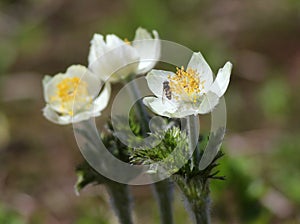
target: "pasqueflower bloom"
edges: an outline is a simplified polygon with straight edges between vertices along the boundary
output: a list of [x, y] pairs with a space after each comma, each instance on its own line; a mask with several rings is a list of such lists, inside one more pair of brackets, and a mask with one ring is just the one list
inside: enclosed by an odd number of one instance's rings
[[232, 63], [228, 62], [219, 70], [216, 78], [213, 82], [213, 74], [211, 69], [201, 54], [202, 53], [193, 53], [193, 54], [188, 64], [187, 69], [182, 68], [177, 68], [175, 73], [169, 71], [153, 70], [147, 74], [146, 78], [149, 87], [156, 97], [146, 97], [142, 100], [146, 106], [150, 108], [153, 112], [162, 116], [180, 118], [191, 115], [204, 114], [211, 112], [218, 103], [219, 102], [219, 98], [223, 96], [229, 84], [232, 67]]
[[97, 75], [101, 77], [105, 81], [109, 79], [110, 82], [117, 82], [126, 78], [130, 75], [144, 74], [152, 69], [160, 57], [160, 42], [158, 34], [156, 31], [152, 31], [154, 38], [144, 28], [137, 28], [134, 40], [130, 43], [127, 39], [123, 40], [113, 34], [107, 35], [105, 39], [101, 34], [94, 34], [93, 38], [91, 42], [90, 50], [88, 59], [89, 63], [89, 68]]
[[44, 116], [49, 120], [55, 123], [63, 125], [77, 122], [101, 115], [101, 111], [107, 106], [110, 96], [111, 89], [109, 83], [105, 84], [99, 95], [100, 88], [104, 83], [95, 75], [85, 67], [80, 65], [74, 65], [69, 67], [65, 73], [60, 73], [52, 77], [46, 75], [43, 80], [44, 98], [46, 102], [46, 105], [43, 111]]

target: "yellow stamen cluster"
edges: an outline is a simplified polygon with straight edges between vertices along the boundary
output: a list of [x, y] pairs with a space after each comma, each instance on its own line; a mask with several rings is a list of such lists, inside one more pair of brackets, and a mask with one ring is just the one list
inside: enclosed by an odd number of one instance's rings
[[185, 71], [183, 65], [180, 69], [176, 67], [176, 74], [173, 76], [168, 76], [169, 81], [172, 94], [175, 94], [175, 99], [177, 99], [177, 101], [180, 97], [181, 99], [190, 101], [194, 103], [198, 102], [197, 101], [197, 98], [202, 88], [203, 90], [203, 85], [205, 81], [200, 81], [199, 74], [194, 70], [190, 68], [189, 68]]
[[73, 110], [73, 106], [75, 110], [84, 105], [89, 105], [91, 101], [91, 98], [88, 93], [87, 87], [87, 83], [81, 80], [77, 77], [73, 77], [71, 78], [69, 77], [64, 79], [59, 83], [58, 83], [56, 87], [57, 87], [56, 95], [51, 97], [51, 101], [56, 101], [60, 102], [61, 110], [68, 114], [72, 116], [74, 115]]
[[126, 38], [125, 37], [124, 41], [127, 45], [131, 45], [131, 42]]

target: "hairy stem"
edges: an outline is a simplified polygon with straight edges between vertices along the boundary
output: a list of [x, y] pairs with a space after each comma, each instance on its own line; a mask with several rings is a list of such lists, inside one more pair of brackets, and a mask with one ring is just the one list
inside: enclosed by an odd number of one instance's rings
[[190, 179], [185, 178], [181, 177], [183, 176], [175, 175], [174, 179], [178, 186], [182, 192], [186, 200], [187, 200], [188, 210], [192, 211], [192, 218], [195, 222], [197, 224], [210, 224], [210, 216], [209, 212], [210, 206], [210, 199], [209, 192], [210, 194], [209, 185], [209, 181], [207, 180], [203, 180], [200, 176], [196, 176]]
[[[153, 184], [153, 187], [159, 206], [161, 218], [161, 223], [164, 224], [172, 224], [173, 222], [172, 207], [172, 191], [169, 180], [163, 180], [165, 181], [158, 182]], [[141, 126], [142, 134], [144, 136], [146, 136], [149, 131], [149, 125], [150, 117], [141, 99], [140, 100], [141, 96], [139, 88], [136, 84], [136, 82], [132, 82], [132, 88], [129, 89], [129, 92], [133, 100], [134, 100], [138, 99], [136, 103], [136, 108], [135, 106], [137, 116]], [[135, 76], [131, 75], [128, 81], [132, 81]]]
[[165, 179], [165, 180], [155, 183], [153, 186], [154, 191], [159, 205], [161, 221], [162, 224], [173, 224], [172, 204], [173, 198], [172, 194], [173, 192], [173, 188], [172, 184], [169, 179]]
[[105, 185], [110, 196], [111, 204], [119, 220], [120, 224], [133, 224], [133, 222], [131, 216], [131, 209], [132, 211], [131, 204], [131, 200], [129, 194], [130, 196], [128, 189], [128, 185], [121, 184], [117, 183], [109, 183]]
[[189, 149], [191, 154], [193, 154], [192, 165], [192, 167], [195, 167], [196, 163], [198, 166], [200, 159], [200, 151], [198, 143], [199, 133], [199, 125], [197, 117], [193, 115], [191, 115], [186, 117], [187, 119], [187, 128], [189, 139]]

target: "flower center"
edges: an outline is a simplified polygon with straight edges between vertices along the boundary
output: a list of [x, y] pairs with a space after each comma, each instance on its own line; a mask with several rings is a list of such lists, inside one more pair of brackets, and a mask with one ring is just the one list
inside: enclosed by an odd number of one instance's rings
[[63, 79], [60, 83], [58, 83], [56, 87], [57, 87], [56, 95], [51, 97], [51, 102], [55, 102], [60, 104], [61, 111], [66, 114], [73, 116], [74, 114], [73, 110], [77, 110], [83, 107], [84, 106], [90, 106], [92, 98], [92, 97], [89, 96], [87, 88], [87, 83], [83, 81], [79, 80], [81, 79], [77, 77], [73, 77], [71, 78], [67, 78]]
[[176, 67], [176, 74], [173, 76], [169, 75], [168, 77], [171, 91], [175, 96], [173, 97], [177, 100], [182, 99], [180, 100], [189, 101], [196, 103], [197, 99], [200, 93], [203, 88], [203, 83], [204, 85], [205, 81], [200, 81], [199, 74], [194, 70], [190, 68], [189, 68], [185, 71], [183, 65], [180, 69]]

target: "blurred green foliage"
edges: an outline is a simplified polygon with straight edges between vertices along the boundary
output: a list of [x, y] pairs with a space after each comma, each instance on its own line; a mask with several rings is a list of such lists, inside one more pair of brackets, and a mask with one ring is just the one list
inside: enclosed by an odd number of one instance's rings
[[268, 171], [266, 171], [269, 175], [270, 180], [272, 184], [278, 188], [288, 197], [295, 203], [297, 203], [300, 207], [300, 188], [299, 190], [300, 182], [300, 166], [299, 159], [296, 155], [299, 153], [300, 143], [299, 134], [292, 134], [283, 136], [281, 141], [279, 141], [278, 146], [274, 153], [270, 158], [267, 158], [269, 161], [266, 166]]
[[259, 102], [266, 116], [269, 120], [275, 119], [279, 117], [286, 117], [286, 113], [287, 115], [290, 111], [289, 103], [290, 105], [290, 90], [288, 84], [287, 84], [285, 79], [278, 77], [279, 78], [274, 78], [265, 83], [261, 90], [260, 90], [258, 98], [259, 98]]
[[[41, 90], [36, 86], [30, 84], [31, 80], [23, 77], [24, 73], [29, 73], [39, 82], [45, 74], [54, 74], [65, 69], [71, 64], [79, 63], [86, 65], [90, 39], [95, 32], [106, 34], [114, 33], [123, 38], [133, 39], [135, 29], [139, 26], [145, 27], [149, 30], [156, 29], [162, 39], [178, 42], [196, 51], [202, 51], [214, 72], [228, 60], [232, 61], [234, 65], [231, 83], [226, 94], [228, 121], [227, 139], [234, 141], [236, 149], [231, 151], [230, 144], [224, 146], [225, 155], [220, 162], [221, 175], [226, 175], [226, 181], [212, 180], [213, 205], [212, 209], [213, 223], [240, 223], [253, 224], [276, 223], [299, 223], [300, 197], [300, 158], [298, 154], [300, 143], [300, 103], [299, 99], [300, 67], [300, 24], [299, 20], [300, 0], [254, 1], [164, 0], [129, 0], [119, 1], [77, 0], [71, 1], [1, 0], [0, 8], [0, 114], [4, 114], [9, 124], [5, 135], [12, 136], [0, 146], [1, 169], [0, 174], [0, 223], [23, 224], [26, 218], [31, 223], [50, 223], [54, 219], [60, 222], [81, 224], [98, 223], [111, 223], [111, 213], [105, 199], [94, 200], [89, 190], [79, 198], [73, 198], [65, 193], [72, 191], [76, 179], [74, 168], [82, 158], [78, 151], [70, 127], [58, 127], [46, 121], [41, 114], [41, 109], [44, 105]], [[142, 220], [144, 224], [157, 222], [158, 216], [155, 203], [149, 191], [137, 189], [135, 212], [138, 220]], [[292, 205], [291, 213], [283, 217], [268, 208], [263, 201], [268, 192], [275, 189]], [[32, 197], [36, 207], [28, 219], [12, 202], [17, 193], [24, 193]], [[177, 194], [175, 200], [175, 220], [179, 223], [188, 223], [188, 217]], [[36, 92], [36, 98], [25, 101], [7, 101], [5, 96], [16, 94], [21, 90], [20, 96], [33, 88]], [[247, 134], [264, 129], [261, 136]], [[98, 122], [102, 124], [107, 115], [106, 111]], [[57, 197], [55, 203], [50, 200]]]
[[98, 211], [91, 212], [92, 209], [86, 209], [80, 212], [84, 214], [76, 220], [74, 224], [95, 224], [93, 223], [102, 224], [109, 224], [109, 220], [108, 222], [107, 217], [99, 215], [97, 212]]
[[25, 224], [25, 221], [22, 221], [22, 216], [16, 212], [14, 211], [4, 207], [4, 205], [0, 204], [0, 223], [13, 224]]

